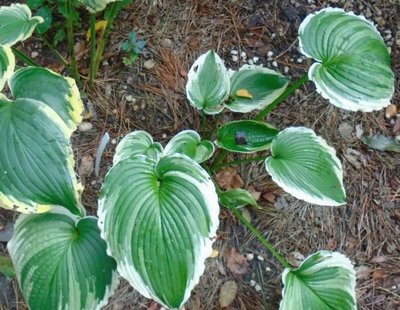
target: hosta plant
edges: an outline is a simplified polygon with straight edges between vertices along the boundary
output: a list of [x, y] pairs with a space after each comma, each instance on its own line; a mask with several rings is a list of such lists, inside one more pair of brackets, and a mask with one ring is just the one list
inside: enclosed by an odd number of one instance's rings
[[[241, 113], [260, 110], [255, 118], [219, 124], [217, 133], [202, 133], [215, 138], [214, 142], [203, 140], [195, 130], [185, 130], [175, 135], [165, 146], [153, 140], [151, 134], [141, 130], [130, 133], [121, 140], [114, 155], [112, 167], [104, 179], [99, 199], [98, 218], [87, 215], [81, 200], [82, 188], [75, 175], [70, 136], [82, 118], [83, 105], [74, 81], [43, 68], [28, 67], [15, 71], [15, 60], [9, 46], [29, 36], [40, 19], [32, 17], [24, 5], [15, 5], [0, 9], [0, 87], [8, 83], [10, 96], [0, 95], [0, 137], [4, 144], [0, 149], [0, 206], [25, 213], [16, 222], [14, 235], [8, 245], [9, 251], [23, 296], [31, 309], [97, 309], [106, 304], [118, 282], [118, 275], [125, 278], [140, 293], [171, 309], [179, 309], [185, 304], [203, 272], [216, 235], [220, 205], [226, 207], [243, 222], [284, 267], [281, 309], [356, 309], [354, 267], [345, 254], [322, 250], [312, 254], [299, 266], [292, 266], [237, 209], [244, 205], [259, 206], [250, 193], [242, 189], [223, 191], [213, 184], [212, 174], [220, 168], [246, 161], [264, 160], [266, 170], [274, 181], [290, 194], [309, 203], [325, 206], [339, 206], [346, 203], [342, 166], [334, 149], [311, 129], [302, 127], [281, 128], [263, 121], [270, 111], [308, 80], [314, 81], [318, 91], [333, 104], [342, 109], [368, 111], [384, 108], [392, 97], [394, 80], [386, 47], [376, 28], [362, 17], [336, 9], [325, 9], [308, 16], [301, 25], [299, 32], [300, 45], [304, 54], [316, 60], [304, 76], [289, 86], [289, 78], [277, 72], [257, 66], [245, 66], [237, 71], [228, 70], [216, 52], [209, 51], [201, 55], [190, 70], [186, 89], [189, 102], [202, 112], [203, 116], [220, 113], [224, 108]], [[269, 152], [265, 155], [225, 162], [228, 152], [242, 153]], [[107, 1], [85, 1], [92, 13], [102, 9]], [[213, 157], [217, 146], [219, 155]]]

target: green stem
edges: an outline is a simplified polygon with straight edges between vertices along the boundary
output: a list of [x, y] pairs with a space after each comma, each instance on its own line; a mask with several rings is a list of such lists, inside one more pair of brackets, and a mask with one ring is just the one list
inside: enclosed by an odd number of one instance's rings
[[261, 111], [259, 113], [255, 118], [256, 121], [260, 121], [264, 119], [268, 114], [282, 102], [291, 94], [303, 84], [307, 81], [308, 81], [308, 74], [306, 73], [289, 87], [286, 89], [284, 93], [283, 93], [269, 105], [266, 107]]
[[275, 248], [270, 242], [265, 239], [257, 228], [256, 228], [246, 219], [244, 217], [238, 209], [234, 208], [230, 208], [230, 209], [235, 215], [253, 234], [270, 252], [285, 268], [292, 268], [292, 267], [288, 262]]
[[227, 166], [231, 166], [238, 165], [242, 163], [246, 163], [250, 162], [261, 161], [265, 160], [268, 156], [259, 156], [257, 157], [245, 158], [243, 159], [235, 160], [223, 163], [213, 166], [212, 170], [213, 172]]
[[12, 47], [12, 50], [15, 56], [26, 63], [31, 66], [40, 67], [42, 67], [32, 59], [29, 56], [15, 48], [16, 47]]
[[37, 33], [46, 46], [47, 46], [59, 61], [66, 67], [70, 69], [71, 69], [68, 63], [64, 57], [60, 54], [54, 46], [54, 45], [49, 42], [44, 35], [43, 35], [38, 32]]
[[67, 31], [68, 47], [71, 58], [71, 73], [72, 75], [76, 81], [80, 81], [80, 80], [77, 67], [77, 61], [75, 56], [74, 47], [74, 42], [73, 23], [72, 12], [73, 8], [72, 4], [72, 0], [68, 0], [67, 7], [68, 11], [67, 20]]
[[92, 88], [94, 84], [95, 72], [96, 68], [95, 67], [96, 61], [95, 56], [96, 58], [96, 32], [95, 28], [96, 20], [95, 14], [90, 14], [90, 35], [91, 33], [90, 42], [90, 63], [89, 82], [89, 86]]
[[214, 171], [215, 171], [217, 166], [219, 166], [229, 153], [230, 152], [224, 149], [221, 149], [221, 150], [216, 157], [211, 166], [211, 170]]
[[114, 21], [118, 11], [117, 9], [118, 5], [117, 2], [114, 2], [111, 7], [110, 16], [111, 17], [107, 20], [107, 24], [103, 34], [98, 45], [96, 53], [95, 60], [94, 77], [96, 77], [104, 51], [105, 47], [111, 28], [112, 25]]

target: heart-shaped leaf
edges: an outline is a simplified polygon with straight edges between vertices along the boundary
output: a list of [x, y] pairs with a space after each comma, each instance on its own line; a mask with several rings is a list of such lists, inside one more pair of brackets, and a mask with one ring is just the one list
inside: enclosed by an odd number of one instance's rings
[[346, 203], [346, 196], [343, 184], [343, 176], [342, 167], [334, 149], [327, 145], [326, 141], [317, 135], [310, 129], [302, 127], [290, 127], [279, 133], [272, 142], [271, 150], [272, 156], [266, 159], [266, 168], [274, 181], [286, 191], [297, 198], [313, 204], [331, 206], [338, 206]]
[[113, 163], [115, 165], [120, 161], [133, 156], [138, 155], [143, 155], [147, 157], [151, 158], [157, 161], [160, 157], [163, 151], [161, 144], [154, 142], [152, 136], [148, 133], [144, 131], [135, 131], [128, 134], [122, 139], [118, 145], [114, 156]]
[[345, 310], [353, 310], [357, 308], [356, 301], [355, 287], [356, 283], [355, 271], [352, 264], [348, 258], [342, 254], [336, 252], [324, 251], [320, 251], [309, 256], [297, 269], [286, 268], [283, 273], [282, 278], [284, 286], [282, 294], [282, 300], [280, 306], [280, 310], [293, 310], [291, 309], [304, 310], [338, 309]]
[[2, 90], [5, 84], [12, 75], [14, 71], [15, 65], [15, 57], [10, 47], [2, 46], [0, 44], [0, 91]]
[[107, 5], [108, 4], [113, 2], [122, 1], [120, 0], [79, 0], [86, 8], [89, 12], [93, 14], [101, 11], [105, 9]]
[[218, 131], [216, 144], [217, 146], [234, 152], [245, 153], [252, 153], [263, 150], [268, 149], [271, 144], [273, 139], [279, 132], [276, 128], [269, 124], [257, 121], [247, 120], [243, 120], [239, 121], [235, 121], [224, 124]]
[[196, 131], [190, 130], [186, 130], [179, 133], [172, 138], [166, 146], [164, 151], [164, 155], [169, 155], [178, 153], [186, 155], [194, 160], [199, 163], [203, 162], [210, 158], [214, 152], [215, 148], [213, 142], [206, 140], [201, 141], [201, 137]]
[[257, 208], [260, 208], [253, 196], [252, 197], [251, 193], [246, 190], [242, 189], [233, 189], [225, 192], [221, 192], [218, 194], [220, 203], [225, 206], [228, 207], [233, 208], [242, 207], [248, 205], [250, 205]]
[[224, 107], [224, 103], [227, 99], [229, 95], [230, 85], [230, 81], [228, 73], [221, 59], [213, 50], [201, 55], [193, 64], [188, 74], [188, 81], [186, 87], [187, 96], [191, 104], [196, 108], [203, 111], [207, 114], [216, 114], [222, 111]]
[[22, 292], [30, 309], [52, 310], [57, 309], [99, 309], [106, 304], [118, 283], [115, 260], [108, 256], [106, 250], [106, 243], [101, 239], [96, 217], [88, 217], [76, 219], [64, 209], [56, 213], [52, 213], [29, 215], [22, 215], [16, 223], [14, 235], [8, 244], [8, 249], [15, 267], [19, 284]]
[[245, 113], [258, 109], [262, 109], [270, 104], [284, 92], [288, 84], [290, 79], [272, 70], [258, 66], [250, 65], [245, 65], [240, 70], [233, 73], [231, 77], [230, 101], [225, 105], [230, 111]]
[[363, 17], [348, 13], [340, 9], [327, 8], [310, 15], [301, 24], [299, 30], [300, 46], [303, 54], [316, 60], [309, 70], [309, 79], [315, 82], [318, 92], [337, 107], [354, 111], [369, 111], [381, 109], [389, 105], [394, 91], [394, 76], [390, 64], [390, 56], [384, 42], [375, 26]]
[[0, 207], [16, 210], [25, 213], [47, 211], [51, 205], [63, 206], [75, 214], [80, 214], [80, 194], [83, 188], [77, 182], [74, 170], [74, 162], [69, 137], [69, 129], [58, 115], [48, 106], [38, 101], [30, 99], [18, 99], [14, 101], [10, 101], [0, 94], [0, 140], [5, 147], [0, 147]]
[[55, 73], [47, 69], [38, 67], [29, 67], [16, 71], [9, 81], [10, 88], [12, 93], [15, 98], [26, 98], [38, 100], [50, 106], [64, 121], [70, 129], [71, 133], [75, 130], [77, 125], [82, 121], [83, 105], [78, 88], [74, 80]]
[[204, 270], [204, 260], [212, 254], [212, 245], [218, 225], [218, 199], [212, 180], [199, 164], [184, 155], [175, 154], [163, 157], [157, 162], [150, 158], [140, 155], [127, 158], [118, 162], [107, 175], [102, 188], [98, 214], [103, 237], [106, 241], [111, 254], [117, 261], [117, 268], [120, 274], [129, 281], [132, 286], [147, 298], [151, 298], [169, 308], [179, 309], [190, 296], [190, 292], [197, 283]]
[[31, 36], [37, 24], [41, 23], [44, 21], [42, 17], [38, 16], [33, 17], [30, 10], [28, 6], [24, 4], [20, 4], [16, 3], [9, 6], [4, 6], [0, 7], [0, 45], [11, 46], [18, 42], [26, 39]]

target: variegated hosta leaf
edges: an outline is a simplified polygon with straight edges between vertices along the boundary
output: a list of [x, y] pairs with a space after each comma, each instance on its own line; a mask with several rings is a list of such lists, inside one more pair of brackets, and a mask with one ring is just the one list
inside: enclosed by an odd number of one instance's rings
[[147, 157], [151, 158], [157, 161], [160, 157], [163, 151], [163, 147], [158, 142], [154, 142], [152, 136], [148, 133], [144, 131], [135, 131], [128, 134], [121, 140], [116, 149], [113, 160], [113, 164], [116, 165], [120, 161], [133, 156], [138, 155], [143, 155]]
[[16, 3], [9, 6], [4, 6], [0, 7], [0, 45], [11, 46], [18, 42], [26, 39], [31, 36], [37, 24], [41, 23], [44, 21], [42, 17], [38, 16], [32, 17], [31, 11], [27, 5], [21, 4]]
[[11, 101], [0, 94], [0, 140], [3, 146], [0, 150], [0, 207], [17, 210], [24, 213], [41, 212], [47, 211], [53, 204], [65, 207], [75, 214], [80, 214], [80, 194], [82, 189], [76, 178], [74, 170], [74, 162], [69, 139], [69, 130], [61, 118], [48, 106], [38, 101], [24, 98]]
[[250, 205], [257, 208], [261, 208], [260, 207], [254, 198], [251, 193], [246, 190], [238, 188], [237, 189], [233, 189], [225, 192], [220, 192], [219, 195], [219, 200], [221, 204], [227, 207], [234, 208], [242, 207], [248, 205]]
[[166, 146], [164, 151], [164, 155], [170, 155], [178, 153], [186, 155], [194, 160], [199, 163], [203, 162], [210, 158], [214, 152], [215, 148], [213, 142], [206, 140], [201, 141], [201, 137], [196, 131], [190, 130], [186, 130], [179, 133], [172, 138]]
[[258, 66], [252, 65], [245, 65], [240, 70], [233, 73], [231, 78], [230, 101], [225, 105], [230, 111], [245, 113], [258, 109], [262, 109], [270, 104], [284, 92], [288, 84], [290, 79], [272, 70]]
[[32, 310], [77, 309], [99, 309], [104, 306], [118, 284], [115, 260], [108, 256], [106, 250], [106, 243], [101, 239], [96, 217], [89, 217], [75, 219], [65, 208], [62, 213], [52, 213], [29, 215], [23, 215], [16, 221], [14, 235], [8, 244], [8, 249], [15, 267], [19, 284], [27, 303]]
[[15, 65], [15, 57], [10, 47], [0, 45], [0, 91], [2, 90], [5, 84], [12, 75], [14, 71]]
[[190, 292], [197, 283], [204, 270], [204, 261], [212, 252], [212, 245], [218, 224], [218, 199], [213, 182], [199, 164], [184, 155], [175, 154], [163, 157], [157, 162], [150, 158], [140, 155], [127, 158], [118, 162], [107, 175], [103, 184], [98, 211], [102, 236], [106, 241], [110, 252], [117, 262], [117, 268], [121, 276], [127, 279], [134, 288], [147, 298], [151, 298], [169, 308], [179, 309], [190, 296]]
[[274, 139], [271, 146], [271, 157], [266, 159], [266, 169], [274, 181], [286, 191], [297, 198], [313, 204], [329, 206], [338, 206], [346, 203], [346, 196], [343, 184], [343, 176], [342, 167], [334, 149], [327, 145], [326, 141], [317, 135], [310, 129], [302, 127], [292, 127], [284, 130], [277, 135]]
[[207, 114], [216, 114], [222, 111], [224, 107], [224, 103], [227, 99], [229, 95], [230, 83], [228, 72], [219, 56], [212, 50], [211, 50], [206, 53], [201, 55], [193, 64], [188, 74], [188, 81], [186, 87], [187, 98], [193, 106]]
[[38, 67], [29, 67], [16, 71], [9, 81], [10, 88], [14, 98], [26, 98], [38, 100], [48, 105], [61, 117], [72, 132], [76, 129], [76, 125], [82, 121], [83, 105], [78, 88], [74, 80], [70, 78], [62, 76], [47, 69]]
[[120, 0], [80, 0], [80, 1], [86, 8], [89, 12], [93, 14], [101, 11], [105, 9], [107, 5], [108, 4], [113, 2], [122, 1]]
[[280, 132], [276, 128], [269, 124], [262, 122], [250, 120], [243, 120], [239, 121], [235, 121], [224, 124], [218, 131], [216, 144], [217, 146], [233, 152], [246, 153], [252, 153], [263, 150], [268, 149], [271, 145], [273, 138]]
[[282, 276], [284, 287], [282, 294], [283, 298], [280, 305], [280, 310], [328, 310], [332, 309], [351, 310], [357, 310], [355, 288], [356, 282], [355, 271], [351, 262], [346, 256], [337, 252], [324, 251], [320, 251], [309, 256], [297, 269], [286, 268]]
[[340, 108], [355, 111], [369, 111], [381, 109], [390, 104], [390, 100], [394, 92], [394, 75], [391, 69], [388, 50], [382, 38], [374, 25], [363, 17], [345, 12], [341, 9], [327, 8], [310, 15], [302, 22], [299, 30], [300, 46], [304, 55], [314, 58], [317, 62], [313, 64], [309, 70], [309, 79], [314, 81], [319, 92], [333, 104]]

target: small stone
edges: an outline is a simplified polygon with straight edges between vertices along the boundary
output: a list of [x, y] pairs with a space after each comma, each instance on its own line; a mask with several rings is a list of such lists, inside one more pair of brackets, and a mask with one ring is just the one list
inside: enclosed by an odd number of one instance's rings
[[82, 123], [78, 125], [78, 130], [81, 132], [85, 132], [89, 131], [93, 128], [93, 124], [89, 122], [82, 122]]
[[278, 63], [275, 61], [273, 61], [272, 64], [274, 67], [278, 67]]
[[397, 39], [396, 41], [396, 45], [400, 47], [400, 39]]
[[95, 180], [94, 179], [91, 183], [92, 186], [96, 185], [97, 181]]
[[271, 272], [271, 268], [269, 267], [267, 267], [265, 268], [266, 272]]
[[255, 280], [250, 280], [250, 285], [253, 287], [257, 284]]
[[252, 253], [248, 253], [246, 254], [246, 258], [248, 261], [252, 261], [254, 258], [254, 254]]
[[396, 284], [395, 286], [394, 284], [391, 288], [392, 290], [396, 290], [397, 288]]
[[271, 36], [272, 40], [273, 39], [276, 37], [276, 33], [272, 33]]
[[267, 54], [267, 57], [272, 57], [274, 55], [273, 51], [269, 51]]
[[237, 55], [232, 55], [232, 60], [233, 62], [237, 62], [239, 59]]
[[107, 84], [105, 88], [105, 94], [106, 96], [110, 96], [112, 91], [112, 88], [110, 84]]
[[102, 66], [109, 66], [109, 62], [106, 60], [105, 59], [102, 63]]
[[290, 67], [286, 66], [284, 68], [284, 73], [288, 74], [287, 73], [289, 72], [289, 68]]
[[138, 105], [134, 105], [133, 108], [133, 109], [135, 112], [139, 110], [139, 106]]
[[263, 261], [264, 261], [264, 257], [260, 255], [258, 255], [257, 258], [258, 260]]
[[257, 63], [259, 61], [259, 57], [255, 56], [252, 58], [253, 63]]
[[129, 76], [126, 81], [127, 84], [131, 84], [133, 81], [133, 77], [131, 76]]
[[260, 285], [258, 284], [257, 283], [254, 287], [257, 292], [260, 292], [262, 289]]
[[117, 114], [118, 113], [117, 109], [113, 109], [112, 112], [113, 114]]
[[145, 69], [151, 70], [150, 69], [154, 68], [154, 67], [156, 63], [151, 59], [146, 61], [145, 61], [143, 65]]
[[111, 144], [116, 145], [117, 143], [117, 138], [116, 140], [115, 138], [111, 140]]
[[172, 40], [171, 40], [168, 38], [163, 38], [161, 41], [161, 46], [165, 48], [172, 48], [173, 44]]
[[240, 53], [236, 50], [231, 50], [231, 55], [237, 55]]
[[167, 134], [165, 133], [163, 133], [162, 136], [163, 139], [167, 138]]
[[303, 59], [302, 58], [298, 58], [296, 61], [298, 62], [296, 63], [302, 63], [303, 61]]
[[253, 65], [254, 63], [252, 59], [248, 59], [248, 61], [247, 61], [249, 65]]
[[147, 106], [146, 105], [145, 103], [142, 103], [140, 108], [143, 109]]
[[39, 53], [36, 51], [34, 51], [31, 53], [31, 57], [34, 58], [38, 57]]
[[242, 51], [240, 54], [240, 57], [246, 59], [244, 58], [248, 58], [247, 57], [246, 53]]
[[127, 95], [125, 98], [128, 102], [132, 102], [133, 100], [133, 96], [132, 95]]

